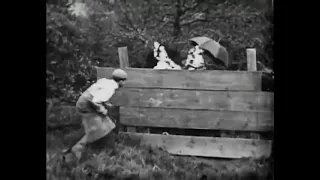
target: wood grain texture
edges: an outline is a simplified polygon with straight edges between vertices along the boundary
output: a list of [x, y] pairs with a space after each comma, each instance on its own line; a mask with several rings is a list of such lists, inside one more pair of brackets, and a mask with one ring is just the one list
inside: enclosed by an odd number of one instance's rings
[[119, 48], [118, 49], [119, 60], [120, 68], [128, 68], [129, 66], [129, 61], [127, 47], [121, 47]]
[[257, 71], [257, 67], [256, 54], [256, 49], [254, 48], [248, 48], [247, 50], [246, 48], [247, 60], [247, 70], [250, 71]]
[[116, 94], [109, 100], [115, 105], [129, 107], [148, 107], [171, 108], [196, 109], [217, 110], [242, 111], [266, 111], [268, 112], [273, 111], [274, 97], [273, 93], [267, 92], [260, 92], [220, 91], [195, 91], [185, 90], [163, 89], [144, 89], [125, 88], [117, 90]]
[[[199, 71], [177, 70], [159, 70], [136, 68], [127, 68], [123, 69], [128, 73], [128, 79], [125, 86], [126, 87], [153, 88], [169, 88], [207, 90], [227, 90], [234, 91], [232, 90], [253, 91], [261, 91], [261, 72], [232, 71], [215, 71], [209, 70]], [[97, 78], [111, 78], [111, 75], [114, 68], [103, 68], [97, 67]]]
[[227, 111], [216, 111], [194, 110], [174, 109], [150, 108], [140, 108], [124, 107], [120, 107], [120, 123], [125, 125], [132, 126], [159, 127], [177, 128], [186, 129], [201, 129], [224, 130], [258, 131], [272, 131], [274, 127], [274, 117], [272, 112], [249, 112]]
[[179, 155], [186, 155], [197, 156], [210, 157], [231, 158], [254, 157], [269, 156], [271, 152], [271, 145], [272, 141], [264, 140], [239, 139], [231, 138], [224, 138], [202, 137], [183, 136], [173, 135], [143, 134], [145, 133], [123, 133], [124, 135], [133, 140], [141, 140], [139, 144], [146, 145], [150, 145], [154, 147], [161, 147], [165, 150], [172, 154]]
[[[125, 69], [123, 68], [128, 68], [130, 67], [128, 53], [127, 47], [120, 47], [119, 49], [118, 47], [118, 52], [120, 68]], [[119, 131], [124, 131], [124, 129], [127, 129], [128, 132], [137, 132], [136, 127], [126, 127], [126, 128], [123, 126], [119, 128]], [[112, 77], [110, 73], [110, 78]]]

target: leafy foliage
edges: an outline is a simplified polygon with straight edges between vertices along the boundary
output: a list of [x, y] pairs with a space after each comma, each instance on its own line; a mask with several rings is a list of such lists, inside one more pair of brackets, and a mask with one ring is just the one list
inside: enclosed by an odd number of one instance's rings
[[98, 0], [85, 0], [86, 8], [86, 16], [76, 16], [70, 11], [65, 3], [47, 3], [47, 26], [46, 30], [47, 38], [47, 98], [58, 98], [60, 102], [73, 103], [82, 91], [95, 80], [95, 66], [114, 67], [119, 66], [117, 48], [124, 45], [128, 47], [131, 67], [142, 68], [145, 59], [154, 41], [158, 41], [162, 43], [167, 44], [181, 52], [184, 57], [189, 49], [188, 39], [197, 36], [206, 36], [221, 42], [227, 49], [234, 64], [246, 60], [245, 48], [254, 46], [257, 50], [257, 59], [269, 68], [273, 62], [272, 52], [273, 38], [273, 23], [272, 10], [259, 10], [251, 6], [242, 4], [237, 1], [229, 1], [221, 0], [213, 2], [209, 0], [165, 0], [161, 1], [153, 0], [129, 0], [106, 1]]

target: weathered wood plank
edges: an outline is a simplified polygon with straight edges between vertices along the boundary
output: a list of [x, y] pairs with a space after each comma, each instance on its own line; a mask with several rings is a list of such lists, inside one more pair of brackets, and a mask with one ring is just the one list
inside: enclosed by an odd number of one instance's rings
[[119, 61], [120, 67], [121, 68], [128, 68], [129, 66], [129, 61], [127, 47], [122, 47], [118, 48]]
[[[130, 67], [128, 54], [127, 47], [120, 47], [119, 49], [118, 47], [118, 52], [120, 68], [125, 69], [123, 68], [128, 68]], [[128, 132], [136, 132], [136, 128], [134, 127], [128, 127], [126, 128]], [[119, 131], [122, 131], [123, 132], [125, 128], [124, 126], [119, 126]], [[111, 73], [110, 76], [109, 78], [111, 78]]]
[[193, 91], [187, 90], [165, 89], [144, 89], [124, 88], [117, 91], [110, 101], [116, 105], [130, 107], [148, 107], [171, 108], [196, 109], [219, 110], [242, 111], [273, 111], [274, 97], [273, 93], [267, 92], [255, 92], [225, 91]]
[[[246, 48], [247, 60], [247, 70], [250, 71], [257, 71], [257, 67], [256, 54], [256, 49], [254, 48], [248, 48], [247, 50]], [[260, 135], [258, 134], [254, 134], [256, 135], [252, 134], [259, 139], [260, 139]]]
[[122, 133], [133, 140], [141, 140], [139, 144], [146, 145], [150, 145], [154, 147], [161, 147], [170, 153], [177, 155], [186, 155], [197, 156], [210, 157], [231, 158], [254, 157], [269, 156], [271, 152], [271, 145], [272, 141], [264, 140], [239, 139], [231, 138], [224, 138], [202, 137], [183, 136], [173, 135], [143, 134], [145, 133]]
[[160, 127], [176, 128], [187, 129], [196, 129], [229, 130], [256, 131], [272, 131], [274, 127], [274, 117], [272, 112], [252, 112], [230, 111], [216, 111], [196, 110], [173, 109], [151, 108], [142, 108], [124, 107], [120, 107], [120, 123], [125, 125], [132, 126]]
[[[124, 69], [128, 74], [128, 79], [126, 83], [125, 87], [157, 88], [169, 88], [207, 90], [232, 90], [255, 91], [261, 91], [261, 72], [230, 71], [213, 71], [209, 70], [199, 71], [177, 70], [159, 70], [136, 68], [128, 68]], [[114, 68], [105, 68], [97, 67], [97, 77], [98, 79], [106, 77], [111, 79], [111, 75]]]
[[250, 71], [257, 71], [257, 67], [256, 54], [256, 49], [254, 48], [249, 48], [246, 50], [247, 56], [247, 70]]

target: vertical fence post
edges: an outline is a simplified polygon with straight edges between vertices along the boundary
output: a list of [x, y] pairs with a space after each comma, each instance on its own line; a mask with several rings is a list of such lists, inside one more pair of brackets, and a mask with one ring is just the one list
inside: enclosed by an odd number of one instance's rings
[[249, 48], [246, 50], [247, 58], [247, 70], [250, 71], [257, 71], [256, 53], [256, 49], [254, 48]]
[[[120, 47], [119, 49], [118, 47], [118, 52], [119, 58], [120, 68], [129, 68], [130, 66], [129, 62], [128, 53], [127, 47]], [[137, 132], [137, 131], [136, 127], [125, 126], [127, 130], [125, 131], [130, 132]], [[119, 123], [118, 122], [119, 128], [120, 131], [124, 131], [124, 126]], [[118, 115], [120, 116], [120, 114]], [[119, 118], [120, 121], [120, 117]], [[149, 130], [148, 131], [149, 133]]]
[[[249, 48], [246, 50], [247, 58], [247, 70], [250, 71], [257, 71], [257, 67], [256, 54], [256, 49], [254, 48]], [[260, 137], [259, 133], [251, 133], [251, 138], [258, 139], [260, 139]]]
[[129, 65], [129, 61], [127, 47], [121, 47], [117, 49], [119, 50], [118, 51], [120, 66], [120, 68], [127, 68], [131, 65]]
[[[131, 65], [129, 65], [129, 61], [127, 47], [120, 47], [119, 49], [118, 47], [118, 52], [120, 68], [127, 68]], [[124, 132], [126, 128], [128, 128], [130, 131], [130, 127], [127, 127], [125, 126], [120, 123], [120, 108], [118, 105], [117, 109], [118, 115], [117, 121], [117, 125], [119, 129], [119, 131]]]

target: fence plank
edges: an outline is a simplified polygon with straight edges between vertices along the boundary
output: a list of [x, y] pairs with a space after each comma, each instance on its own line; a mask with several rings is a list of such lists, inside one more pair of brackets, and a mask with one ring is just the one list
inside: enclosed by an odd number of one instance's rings
[[125, 125], [134, 126], [159, 127], [177, 128], [188, 129], [212, 129], [231, 130], [254, 131], [269, 131], [273, 130], [274, 126], [274, 120], [273, 113], [269, 112], [250, 112], [228, 111], [212, 111], [196, 110], [198, 111], [179, 109], [146, 108], [120, 107], [120, 123]]
[[[172, 88], [187, 89], [220, 90], [235, 90], [252, 91], [261, 90], [261, 72], [230, 71], [213, 71], [209, 70], [201, 71], [175, 70], [156, 70], [150, 69], [132, 68], [128, 68], [124, 70], [128, 73], [128, 79], [126, 83], [125, 87], [155, 88]], [[114, 68], [105, 68], [97, 67], [97, 75], [98, 79], [106, 77], [111, 79], [111, 75]]]
[[166, 150], [170, 153], [178, 155], [185, 155], [198, 156], [211, 157], [230, 158], [253, 157], [269, 156], [271, 152], [271, 141], [265, 140], [242, 139], [226, 138], [200, 137], [169, 135], [148, 134], [140, 133], [122, 133], [128, 137], [133, 140], [141, 140], [139, 144], [146, 145], [150, 145], [154, 147], [161, 147]]
[[273, 111], [274, 97], [273, 93], [267, 92], [260, 92], [220, 91], [195, 91], [185, 90], [163, 89], [142, 89], [124, 88], [117, 91], [110, 101], [116, 105], [128, 107], [148, 107], [171, 108], [196, 109], [217, 110], [244, 111]]

